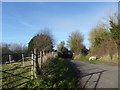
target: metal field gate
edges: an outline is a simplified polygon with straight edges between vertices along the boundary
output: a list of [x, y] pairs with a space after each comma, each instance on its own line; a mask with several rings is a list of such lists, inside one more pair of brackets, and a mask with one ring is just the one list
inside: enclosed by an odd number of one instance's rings
[[30, 82], [31, 79], [34, 79], [35, 73], [35, 55], [32, 53], [3, 53], [1, 54], [2, 56], [2, 62], [0, 64], [1, 66], [0, 73], [2, 76], [1, 78], [0, 76], [0, 81], [3, 83], [0, 83], [0, 88], [3, 89], [1, 88], [5, 89], [3, 88], [11, 89], [17, 87], [15, 88], [23, 87], [25, 84], [26, 83]]

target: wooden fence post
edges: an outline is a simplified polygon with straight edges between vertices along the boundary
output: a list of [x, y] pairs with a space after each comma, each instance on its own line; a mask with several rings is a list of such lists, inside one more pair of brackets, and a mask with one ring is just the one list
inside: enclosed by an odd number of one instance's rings
[[24, 54], [22, 54], [23, 65], [24, 67]]
[[11, 55], [9, 55], [9, 63], [11, 63]]
[[42, 67], [42, 51], [40, 51], [40, 70]]
[[31, 79], [34, 79], [34, 54], [32, 52], [31, 60], [32, 58], [31, 62], [32, 66], [31, 71], [32, 76]]
[[33, 71], [34, 69], [34, 74], [35, 78], [37, 78], [36, 73], [37, 72], [36, 69], [36, 59], [37, 57], [36, 56], [37, 52], [36, 54], [36, 49], [34, 49], [34, 66], [32, 67], [34, 67]]
[[40, 75], [41, 71], [40, 70], [40, 66], [38, 61], [39, 57], [39, 54], [37, 53], [39, 53], [37, 49], [36, 53], [35, 57], [36, 56], [35, 62], [36, 72], [37, 77]]
[[45, 63], [46, 61], [46, 55], [47, 55], [45, 51], [43, 51], [42, 63]]

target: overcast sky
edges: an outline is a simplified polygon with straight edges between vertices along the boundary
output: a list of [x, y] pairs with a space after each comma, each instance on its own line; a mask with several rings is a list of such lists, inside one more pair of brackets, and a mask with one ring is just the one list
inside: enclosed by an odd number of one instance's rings
[[55, 39], [56, 43], [56, 45], [60, 43], [61, 41], [65, 41], [66, 42], [69, 36], [72, 32], [77, 30], [84, 35], [84, 45], [89, 48], [90, 47], [90, 43], [88, 39], [89, 37], [89, 32], [96, 26], [98, 22], [103, 21], [103, 17], [112, 12], [114, 12], [118, 10], [117, 2], [102, 2], [104, 3], [98, 2], [73, 2], [57, 2], [59, 3], [51, 2], [44, 2], [46, 3], [40, 2], [20, 2], [12, 3], [4, 2], [2, 5], [2, 26], [3, 33], [2, 31], [3, 38], [3, 42], [12, 43], [21, 43], [27, 45], [27, 44], [35, 34], [39, 32], [40, 30], [45, 28], [49, 28], [53, 35]]

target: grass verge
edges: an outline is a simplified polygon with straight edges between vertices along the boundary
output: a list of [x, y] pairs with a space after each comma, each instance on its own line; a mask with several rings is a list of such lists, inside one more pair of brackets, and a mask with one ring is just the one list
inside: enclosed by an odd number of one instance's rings
[[117, 63], [109, 60], [110, 61], [101, 60], [99, 59], [95, 60], [91, 60], [89, 61], [88, 57], [83, 55], [79, 56], [78, 56], [74, 59], [77, 60], [86, 62], [93, 63], [98, 63], [111, 65], [117, 65]]
[[51, 61], [44, 67], [43, 66], [42, 75], [38, 78], [30, 81], [30, 83], [26, 84], [27, 85], [23, 88], [37, 89], [42, 88], [76, 88], [76, 84], [75, 86], [76, 80], [76, 75], [73, 70], [68, 64], [67, 61], [66, 61], [62, 58], [57, 58]]

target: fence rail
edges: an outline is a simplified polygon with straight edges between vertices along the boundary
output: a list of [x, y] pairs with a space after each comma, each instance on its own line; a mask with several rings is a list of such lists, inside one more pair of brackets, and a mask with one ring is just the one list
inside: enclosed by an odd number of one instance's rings
[[0, 53], [0, 55], [10, 55], [21, 54], [32, 54], [32, 52], [24, 52], [22, 53]]

